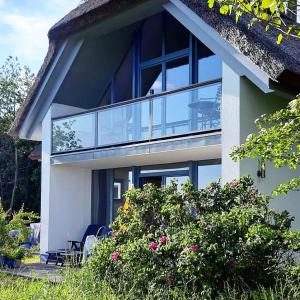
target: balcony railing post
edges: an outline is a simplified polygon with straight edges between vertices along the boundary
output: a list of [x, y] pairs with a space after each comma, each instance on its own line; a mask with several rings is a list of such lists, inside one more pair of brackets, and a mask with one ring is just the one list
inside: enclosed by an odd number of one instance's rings
[[98, 119], [99, 115], [98, 112], [95, 112], [95, 132], [94, 130], [95, 136], [95, 149], [98, 145], [98, 129], [99, 131], [98, 124]]
[[149, 101], [149, 120], [147, 121], [149, 121], [148, 125], [149, 123], [149, 129], [148, 127], [149, 133], [149, 141], [151, 141], [153, 137], [153, 98], [150, 98]]

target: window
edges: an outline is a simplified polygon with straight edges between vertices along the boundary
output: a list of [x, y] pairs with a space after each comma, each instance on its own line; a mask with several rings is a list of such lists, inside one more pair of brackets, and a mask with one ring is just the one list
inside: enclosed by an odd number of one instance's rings
[[182, 184], [186, 183], [189, 179], [191, 177], [187, 176], [168, 176], [165, 178], [166, 186], [167, 186], [171, 184], [174, 179], [177, 183], [177, 190], [180, 191], [181, 191], [181, 188]]
[[109, 85], [105, 91], [105, 92], [101, 99], [99, 107], [100, 106], [105, 106], [111, 103], [111, 84], [109, 84]]
[[160, 65], [152, 67], [142, 70], [141, 81], [141, 96], [145, 96], [150, 94], [154, 94], [161, 93], [163, 89], [162, 84], [162, 67], [163, 66]]
[[168, 13], [166, 15], [165, 22], [166, 26], [165, 33], [166, 34], [165, 39], [165, 53], [167, 54], [178, 51], [184, 49], [189, 48], [189, 31], [179, 22], [172, 16]]
[[124, 206], [125, 199], [124, 198], [124, 193], [129, 190], [132, 186], [132, 182], [133, 176], [131, 168], [121, 168], [115, 170], [114, 175], [113, 197], [113, 219], [115, 219], [118, 214], [118, 209]]
[[163, 32], [162, 28], [163, 24], [163, 16], [162, 14], [158, 14], [146, 20], [142, 28], [141, 33], [141, 61], [145, 61], [159, 57], [162, 55], [162, 50]]
[[215, 182], [219, 180], [221, 177], [221, 164], [219, 163], [217, 164], [213, 164], [199, 165], [198, 168], [198, 187], [199, 189], [206, 188], [211, 182]]
[[185, 57], [180, 59], [172, 61], [167, 63], [166, 72], [166, 89], [169, 90], [180, 88], [189, 85], [189, 61], [188, 57]]
[[133, 73], [133, 51], [134, 51], [133, 47], [132, 47], [129, 52], [128, 52], [115, 77], [115, 93], [114, 97], [115, 102], [120, 102], [128, 100], [133, 98], [132, 88], [133, 82], [132, 83]]
[[197, 54], [198, 70], [198, 82], [203, 82], [211, 80], [218, 79], [222, 77], [222, 63], [221, 59], [217, 56], [202, 43], [203, 42], [198, 41], [197, 44], [198, 44], [197, 48], [198, 56]]

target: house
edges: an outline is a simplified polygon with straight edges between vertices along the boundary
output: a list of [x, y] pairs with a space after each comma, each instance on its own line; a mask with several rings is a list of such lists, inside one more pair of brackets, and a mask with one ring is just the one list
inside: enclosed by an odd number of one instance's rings
[[[233, 146], [241, 144], [249, 134], [255, 130], [254, 119], [265, 113], [270, 113], [284, 106], [300, 92], [300, 52], [299, 41], [291, 39], [276, 45], [277, 32], [267, 32], [259, 24], [248, 30], [244, 20], [236, 24], [234, 18], [221, 16], [217, 9], [212, 10], [207, 7], [207, 1], [179, 0], [89, 0], [73, 10], [49, 30], [49, 50], [33, 87], [10, 131], [11, 135], [25, 139], [42, 141], [41, 252], [65, 247], [68, 240], [81, 238], [87, 226], [92, 223], [106, 225], [112, 222], [124, 200], [123, 193], [132, 186], [139, 187], [149, 182], [159, 185], [168, 184], [174, 177], [180, 184], [190, 178], [197, 188], [205, 187], [209, 182], [222, 178], [222, 182], [227, 182], [246, 174], [250, 174], [261, 191], [268, 195], [276, 184], [295, 175], [287, 170], [274, 170], [268, 164], [265, 176], [258, 176], [258, 163], [254, 160], [232, 161], [229, 155]], [[296, 217], [294, 227], [300, 229], [300, 204], [298, 192], [291, 192], [287, 198], [275, 200], [273, 204], [277, 209], [287, 209]]]

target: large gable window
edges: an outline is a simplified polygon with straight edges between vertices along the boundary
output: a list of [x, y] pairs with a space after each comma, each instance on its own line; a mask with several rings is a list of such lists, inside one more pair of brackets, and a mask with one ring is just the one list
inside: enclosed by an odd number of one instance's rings
[[222, 76], [222, 63], [221, 59], [217, 56], [201, 42], [197, 40], [197, 64], [198, 82], [204, 82], [221, 78]]
[[183, 26], [173, 17], [169, 13], [165, 12], [148, 19], [143, 25], [140, 33], [141, 39], [141, 50], [140, 55], [141, 59], [139, 68], [140, 80], [140, 87], [139, 96], [143, 96], [157, 93], [163, 91], [175, 89], [187, 86], [193, 81], [190, 76], [191, 60], [189, 48], [190, 42], [192, 37], [188, 30]]
[[[106, 105], [107, 102], [113, 103], [120, 102], [135, 98], [183, 88], [193, 84], [199, 83], [205, 85], [215, 84], [222, 79], [222, 60], [194, 36], [178, 21], [170, 14], [165, 11], [146, 19], [140, 23], [138, 28], [133, 35], [132, 46], [128, 51], [114, 75], [112, 80], [102, 96], [102, 101], [101, 105]], [[219, 92], [220, 88], [215, 98], [220, 98]]]

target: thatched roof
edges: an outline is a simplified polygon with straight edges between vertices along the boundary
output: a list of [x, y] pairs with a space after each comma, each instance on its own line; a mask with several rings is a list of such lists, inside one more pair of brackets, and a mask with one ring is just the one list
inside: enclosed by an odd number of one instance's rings
[[[265, 72], [273, 80], [296, 89], [300, 92], [300, 41], [295, 39], [284, 40], [278, 47], [275, 43], [277, 35], [275, 31], [266, 32], [264, 28], [258, 24], [249, 30], [242, 18], [237, 26], [233, 17], [220, 15], [217, 9], [212, 10], [208, 8], [206, 0], [180, 0], [201, 17], [205, 22], [216, 30], [223, 38]], [[56, 55], [60, 44], [66, 37], [95, 23], [143, 2], [154, 1], [156, 0], [88, 0], [70, 12], [50, 29], [49, 34], [49, 48], [43, 64], [32, 87], [9, 132], [10, 135], [17, 136], [20, 128], [31, 106], [33, 100]]]

